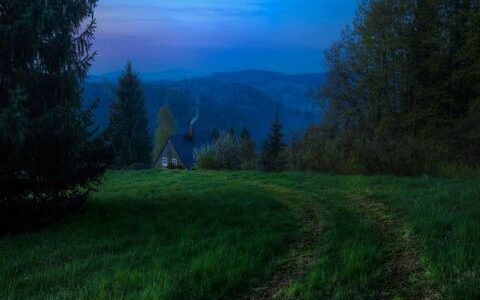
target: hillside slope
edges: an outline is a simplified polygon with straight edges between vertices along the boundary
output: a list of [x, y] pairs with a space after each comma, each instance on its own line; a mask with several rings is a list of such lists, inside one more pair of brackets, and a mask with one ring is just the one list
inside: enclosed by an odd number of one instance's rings
[[[214, 128], [225, 130], [233, 127], [239, 130], [244, 127], [248, 129], [256, 141], [261, 142], [267, 133], [276, 112], [280, 115], [287, 135], [294, 132], [300, 132], [318, 121], [318, 115], [313, 111], [305, 111], [289, 107], [271, 97], [257, 88], [241, 84], [225, 82], [208, 78], [199, 78], [179, 81], [165, 81], [145, 83], [144, 88], [151, 132], [153, 133], [156, 127], [156, 116], [161, 105], [168, 103], [177, 122], [179, 132], [186, 131], [194, 115], [199, 111], [200, 117], [195, 126], [197, 130], [210, 131]], [[97, 124], [104, 129], [108, 124], [108, 118], [110, 102], [115, 98], [115, 85], [108, 82], [97, 83], [87, 82], [84, 87], [84, 98], [87, 104], [98, 98], [100, 101], [99, 106], [95, 113]]]
[[315, 110], [319, 108], [315, 105], [315, 100], [313, 96], [315, 92], [325, 81], [326, 74], [322, 73], [300, 74], [289, 75], [281, 73], [262, 70], [244, 70], [242, 71], [232, 72], [214, 73], [211, 78], [228, 82], [238, 83], [248, 85], [259, 89], [267, 94], [274, 99], [282, 102], [286, 105], [293, 108], [309, 110]]

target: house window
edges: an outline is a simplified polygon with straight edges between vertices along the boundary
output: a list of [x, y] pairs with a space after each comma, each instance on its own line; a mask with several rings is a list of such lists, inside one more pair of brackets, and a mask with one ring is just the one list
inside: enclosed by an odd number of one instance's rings
[[176, 158], [172, 158], [172, 165], [176, 167], [178, 164], [177, 159]]
[[165, 167], [169, 166], [168, 165], [168, 159], [165, 155], [163, 158], [162, 156], [162, 165]]

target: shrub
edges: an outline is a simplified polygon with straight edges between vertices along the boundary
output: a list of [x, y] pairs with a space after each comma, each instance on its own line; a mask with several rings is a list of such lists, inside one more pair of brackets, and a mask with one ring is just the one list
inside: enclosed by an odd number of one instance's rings
[[222, 133], [219, 138], [210, 145], [208, 145], [196, 150], [194, 155], [197, 161], [196, 166], [201, 169], [228, 169], [232, 170], [240, 168], [239, 153], [239, 147], [237, 142], [235, 138], [230, 134]]
[[218, 169], [215, 158], [215, 154], [212, 145], [207, 145], [195, 150], [194, 155], [196, 162], [196, 167], [200, 169], [213, 170]]
[[255, 142], [251, 138], [249, 133], [247, 129], [243, 129], [240, 136], [239, 152], [240, 166], [241, 170], [248, 170], [255, 169], [257, 165], [257, 161], [255, 149]]

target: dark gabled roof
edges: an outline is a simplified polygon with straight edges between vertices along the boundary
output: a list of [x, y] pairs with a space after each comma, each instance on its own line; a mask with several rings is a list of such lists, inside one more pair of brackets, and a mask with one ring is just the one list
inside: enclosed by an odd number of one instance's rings
[[202, 147], [210, 142], [210, 135], [205, 133], [199, 132], [195, 132], [193, 141], [185, 134], [177, 135], [170, 137], [170, 140], [177, 152], [186, 168], [191, 169], [195, 164], [194, 153], [194, 149]]

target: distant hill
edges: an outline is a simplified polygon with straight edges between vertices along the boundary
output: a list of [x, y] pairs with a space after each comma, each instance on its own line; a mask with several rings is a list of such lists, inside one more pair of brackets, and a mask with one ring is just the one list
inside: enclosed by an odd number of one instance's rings
[[[149, 73], [140, 73], [139, 75], [142, 81], [149, 82], [153, 81], [170, 80], [179, 80], [200, 77], [208, 76], [210, 73], [199, 72], [179, 69], [166, 70], [168, 71]], [[105, 81], [116, 82], [121, 75], [123, 71], [117, 71], [98, 75], [89, 75], [87, 80], [90, 82], [101, 82]]]
[[[151, 73], [139, 73], [141, 80], [148, 83], [168, 80], [175, 81], [179, 81], [185, 79], [208, 78], [229, 83], [236, 83], [250, 86], [259, 89], [275, 100], [281, 101], [286, 105], [292, 108], [306, 110], [318, 110], [312, 95], [315, 90], [325, 82], [325, 73], [297, 74], [286, 74], [263, 70], [248, 70], [229, 72], [221, 72], [212, 74], [192, 71], [179, 69], [174, 69], [161, 72]], [[101, 83], [105, 81], [115, 83], [121, 75], [121, 71], [107, 73], [100, 75], [90, 75], [87, 81], [92, 82]]]
[[312, 110], [317, 110], [312, 94], [325, 82], [326, 75], [323, 73], [299, 74], [289, 75], [281, 73], [262, 70], [245, 70], [243, 71], [215, 73], [210, 78], [227, 82], [239, 83], [251, 86], [259, 89], [267, 94], [274, 99], [281, 101], [286, 105], [293, 108]]
[[212, 78], [233, 82], [238, 82], [259, 87], [263, 87], [268, 85], [272, 82], [286, 82], [304, 85], [314, 85], [322, 83], [324, 81], [326, 74], [324, 73], [291, 74], [286, 74], [277, 72], [262, 70], [241, 70], [243, 71], [225, 72], [218, 72], [211, 75]]
[[[157, 82], [145, 82], [143, 87], [145, 92], [150, 123], [150, 131], [154, 132], [156, 125], [156, 116], [161, 105], [168, 103], [177, 121], [179, 132], [186, 131], [191, 120], [198, 108], [201, 116], [195, 126], [195, 130], [210, 131], [214, 128], [225, 130], [233, 126], [238, 130], [244, 127], [248, 128], [255, 140], [261, 142], [269, 130], [276, 111], [279, 113], [287, 133], [299, 132], [318, 121], [318, 116], [313, 110], [302, 110], [287, 106], [280, 101], [273, 98], [263, 91], [252, 86], [233, 82], [228, 82], [208, 77], [201, 78], [178, 80], [165, 80]], [[115, 96], [115, 84], [107, 81], [102, 82], [86, 82], [84, 88], [84, 98], [88, 104], [96, 98], [100, 100], [99, 106], [95, 113], [97, 124], [104, 129], [108, 124], [108, 118], [110, 102]]]

